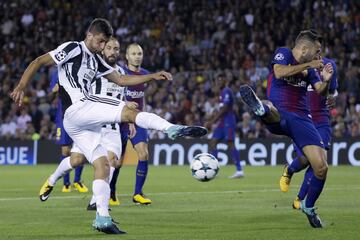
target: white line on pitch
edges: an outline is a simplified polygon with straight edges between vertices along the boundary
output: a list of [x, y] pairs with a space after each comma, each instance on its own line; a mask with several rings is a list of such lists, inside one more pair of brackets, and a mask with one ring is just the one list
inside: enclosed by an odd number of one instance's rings
[[[222, 191], [200, 192], [166, 192], [152, 193], [148, 193], [146, 194], [150, 196], [165, 195], [174, 195], [195, 194], [223, 194], [244, 193], [269, 192], [280, 192], [280, 190], [278, 189], [255, 189], [251, 190], [234, 190]], [[360, 190], [360, 186], [352, 186], [350, 187], [328, 188], [325, 189], [325, 193], [327, 191], [339, 191], [356, 190]], [[38, 196], [36, 197], [24, 197], [4, 198], [0, 198], [0, 201], [11, 201], [32, 200], [38, 200]], [[67, 196], [52, 196], [49, 198], [54, 199], [77, 199], [86, 198], [90, 195], [88, 193], [87, 195]], [[118, 194], [118, 196], [132, 196], [132, 194]]]

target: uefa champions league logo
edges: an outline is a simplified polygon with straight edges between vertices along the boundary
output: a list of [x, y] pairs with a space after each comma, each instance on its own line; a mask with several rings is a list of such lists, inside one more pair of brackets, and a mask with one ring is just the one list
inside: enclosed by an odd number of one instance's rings
[[275, 55], [274, 59], [279, 61], [284, 59], [284, 55], [281, 53], [279, 53]]
[[59, 51], [56, 55], [55, 53], [55, 58], [59, 61], [61, 61], [65, 59], [67, 55], [68, 54], [64, 51], [63, 50]]

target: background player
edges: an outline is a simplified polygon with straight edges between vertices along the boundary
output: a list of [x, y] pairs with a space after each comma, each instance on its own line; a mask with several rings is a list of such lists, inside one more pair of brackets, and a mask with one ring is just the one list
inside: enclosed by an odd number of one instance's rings
[[212, 139], [210, 143], [211, 154], [217, 157], [218, 154], [217, 145], [220, 141], [226, 140], [231, 153], [236, 168], [236, 172], [229, 178], [240, 178], [244, 176], [244, 173], [241, 166], [240, 161], [239, 151], [235, 147], [234, 143], [236, 131], [236, 116], [233, 109], [234, 100], [234, 96], [233, 92], [229, 86], [229, 81], [224, 74], [220, 74], [216, 77], [215, 82], [216, 87], [220, 92], [220, 108], [218, 112], [210, 116], [208, 121], [206, 125], [209, 129], [214, 123], [218, 123], [213, 133]]
[[[337, 94], [337, 88], [338, 86], [336, 65], [334, 61], [330, 59], [326, 58], [322, 58], [325, 65], [329, 63], [333, 66], [333, 74], [330, 81], [329, 92], [328, 96], [322, 96], [317, 93], [310, 85], [307, 93], [307, 101], [311, 112], [312, 120], [324, 143], [324, 146], [327, 151], [329, 150], [331, 143], [331, 134], [330, 115], [328, 105], [330, 99], [332, 104], [334, 102], [334, 98]], [[299, 192], [296, 198], [293, 203], [293, 208], [297, 209], [301, 209], [301, 201], [304, 200], [307, 194], [309, 185], [313, 171], [308, 161], [300, 149], [294, 144], [294, 148], [297, 154], [297, 156], [292, 162], [289, 166], [285, 166], [283, 174], [280, 180], [280, 188], [283, 193], [288, 191], [292, 175], [295, 173], [300, 171], [308, 166], [309, 166], [305, 174], [304, 179]]]
[[[302, 151], [309, 161], [314, 171], [313, 172], [306, 200], [302, 202], [302, 210], [306, 215], [311, 226], [317, 228], [323, 227], [321, 221], [315, 211], [314, 205], [321, 193], [324, 185], [328, 168], [326, 158], [326, 153], [320, 136], [313, 124], [310, 117], [310, 112], [307, 106], [306, 95], [308, 85], [311, 84], [317, 92], [323, 95], [327, 94], [331, 77], [333, 72], [332, 65], [327, 63], [324, 68], [323, 60], [318, 60], [321, 49], [321, 44], [322, 38], [314, 31], [311, 30], [301, 31], [296, 40], [294, 48], [290, 49], [283, 47], [276, 50], [271, 63], [271, 71], [268, 84], [268, 97], [270, 101], [260, 101], [250, 87], [246, 85], [240, 86], [240, 93], [243, 100], [257, 116], [259, 116], [269, 130], [274, 134], [289, 136]], [[316, 70], [323, 68], [321, 72], [323, 78], [323, 82], [321, 82]]]
[[[143, 188], [148, 172], [148, 161], [149, 157], [148, 150], [148, 137], [147, 130], [136, 125], [127, 124], [122, 124], [120, 129], [123, 146], [123, 155], [125, 152], [126, 144], [129, 136], [135, 151], [136, 151], [138, 158], [138, 162], [136, 172], [136, 177], [134, 193], [132, 199], [134, 203], [147, 205], [152, 203], [151, 199], [147, 198], [143, 193]], [[143, 59], [143, 50], [139, 44], [133, 43], [128, 46], [126, 50], [126, 55], [127, 65], [124, 69], [127, 75], [145, 75], [150, 73], [147, 70], [141, 67]], [[132, 101], [137, 103], [140, 110], [145, 110], [145, 99], [144, 94], [145, 88], [145, 84], [138, 84], [140, 85], [127, 86], [125, 92], [126, 101]], [[111, 193], [111, 199], [117, 200], [116, 195], [116, 183], [120, 168], [120, 167], [115, 170], [113, 179], [110, 183]]]
[[[182, 126], [172, 124], [152, 113], [140, 112], [126, 106], [124, 102], [114, 98], [96, 96], [91, 93], [91, 84], [94, 79], [103, 76], [119, 85], [134, 85], [153, 80], [172, 80], [172, 75], [166, 72], [162, 72], [141, 76], [128, 76], [122, 75], [111, 67], [98, 55], [104, 48], [105, 44], [113, 34], [113, 29], [106, 19], [94, 19], [89, 27], [83, 42], [68, 42], [61, 45], [56, 49], [33, 60], [22, 75], [21, 80], [10, 95], [19, 106], [23, 104], [24, 90], [36, 73], [42, 66], [58, 65], [59, 75], [60, 95], [65, 112], [64, 119], [64, 127], [76, 146], [80, 149], [87, 159], [94, 167], [93, 193], [96, 197], [97, 213], [93, 224], [94, 228], [106, 233], [123, 234], [112, 220], [108, 210], [110, 188], [108, 183], [109, 171], [109, 164], [106, 150], [101, 143], [101, 126], [109, 123], [132, 122], [146, 128], [164, 131], [172, 139], [185, 136], [200, 137], [207, 133], [206, 129], [195, 126]], [[60, 164], [55, 172], [42, 187], [40, 191], [40, 199], [44, 201], [48, 199], [55, 183], [64, 173], [77, 166], [70, 158], [65, 158]]]
[[[61, 145], [61, 160], [69, 156], [70, 156], [70, 152], [73, 141], [69, 136], [65, 130], [63, 126], [63, 114], [62, 105], [59, 97], [57, 100], [56, 123], [56, 144]], [[73, 185], [75, 189], [82, 193], [88, 192], [88, 188], [81, 182], [81, 176], [83, 168], [83, 164], [75, 168], [74, 185]], [[57, 70], [52, 73], [51, 78], [50, 88], [54, 94], [57, 94], [59, 89], [58, 80], [58, 72]], [[63, 177], [64, 186], [61, 191], [65, 193], [71, 192], [70, 174], [68, 171]]]

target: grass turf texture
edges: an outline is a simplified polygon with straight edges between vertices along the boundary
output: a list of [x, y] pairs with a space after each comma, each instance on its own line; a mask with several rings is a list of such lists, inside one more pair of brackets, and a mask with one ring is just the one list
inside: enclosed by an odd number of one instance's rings
[[[359, 239], [360, 213], [360, 168], [345, 166], [330, 168], [324, 191], [317, 204], [319, 214], [326, 226], [323, 230], [311, 228], [305, 215], [299, 211], [292, 209], [291, 205], [304, 173], [295, 174], [289, 193], [281, 193], [278, 186], [279, 178], [282, 172], [282, 167], [245, 167], [246, 176], [242, 179], [227, 179], [235, 171], [233, 166], [222, 167], [218, 176], [211, 182], [200, 182], [192, 178], [188, 166], [160, 167], [150, 167], [144, 191], [153, 201], [152, 206], [135, 206], [131, 200], [135, 175], [135, 166], [126, 166], [121, 169], [118, 181], [118, 196], [123, 204], [112, 208], [111, 214], [114, 219], [120, 222], [120, 228], [128, 232], [125, 236], [111, 236], [92, 230], [91, 225], [95, 212], [90, 212], [85, 210], [92, 193], [81, 194], [73, 190], [71, 193], [61, 193], [62, 179], [56, 186], [48, 201], [40, 202], [38, 195], [39, 189], [50, 173], [55, 169], [56, 165], [40, 165], [36, 166], [0, 166], [0, 239], [113, 239], [117, 238], [126, 239], [184, 239], [188, 240], [199, 239], [274, 239], [278, 240], [285, 239], [333, 239]], [[88, 164], [84, 169], [83, 178], [85, 184], [91, 189], [93, 170]]]

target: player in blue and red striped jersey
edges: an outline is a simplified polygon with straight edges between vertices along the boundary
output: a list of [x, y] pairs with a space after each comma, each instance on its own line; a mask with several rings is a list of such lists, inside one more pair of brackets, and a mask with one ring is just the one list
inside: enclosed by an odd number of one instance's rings
[[[259, 117], [265, 123], [267, 128], [274, 134], [289, 136], [301, 150], [309, 161], [313, 170], [306, 199], [301, 202], [303, 214], [305, 213], [311, 226], [315, 228], [322, 228], [322, 223], [316, 212], [314, 206], [322, 191], [325, 183], [327, 171], [328, 170], [326, 153], [323, 142], [311, 119], [310, 111], [307, 104], [306, 94], [308, 85], [312, 85], [317, 92], [323, 95], [327, 95], [333, 71], [332, 65], [328, 63], [324, 66], [323, 60], [319, 60], [322, 38], [314, 30], [307, 30], [300, 32], [296, 39], [294, 48], [291, 49], [283, 47], [277, 49], [273, 56], [271, 63], [271, 71], [268, 84], [268, 91], [267, 93], [269, 101], [260, 101], [251, 88], [246, 85], [240, 86], [240, 94], [242, 99], [249, 107], [253, 113]], [[316, 69], [322, 69], [321, 73], [323, 77], [323, 81], [321, 81]]]
[[[148, 172], [148, 161], [149, 157], [148, 150], [148, 135], [147, 130], [131, 123], [130, 128], [133, 128], [131, 132], [129, 128], [129, 124], [121, 124], [120, 129], [123, 147], [123, 152], [124, 155], [129, 134], [130, 133], [130, 140], [138, 157], [138, 162], [136, 172], [136, 177], [134, 193], [132, 199], [134, 203], [148, 205], [152, 203], [151, 199], [145, 196], [143, 192], [143, 187], [145, 183]], [[143, 59], [143, 51], [140, 45], [136, 43], [133, 43], [128, 46], [126, 50], [126, 54], [127, 66], [123, 67], [126, 75], [146, 75], [150, 72], [141, 67]], [[125, 90], [125, 95], [126, 101], [136, 102], [138, 105], [138, 109], [142, 111], [145, 107], [145, 101], [144, 92], [146, 87], [145, 83], [132, 86], [127, 86]], [[114, 171], [112, 180], [110, 184], [111, 192], [111, 199], [116, 200], [116, 183], [120, 167]]]
[[[329, 63], [333, 66], [333, 74], [330, 81], [329, 92], [328, 96], [322, 96], [317, 93], [310, 85], [307, 93], [307, 99], [311, 114], [312, 120], [322, 139], [323, 140], [325, 149], [328, 151], [330, 147], [331, 143], [331, 133], [330, 116], [328, 104], [330, 99], [334, 104], [334, 98], [337, 94], [337, 89], [338, 85], [336, 73], [337, 73], [335, 61], [327, 58], [322, 58], [325, 65]], [[310, 165], [308, 161], [300, 149], [294, 144], [294, 148], [297, 154], [297, 156], [292, 162], [289, 166], [285, 166], [283, 175], [280, 179], [280, 188], [283, 193], [288, 191], [292, 175], [308, 167], [308, 168], [305, 174], [304, 179], [299, 192], [296, 198], [293, 203], [293, 209], [301, 209], [301, 201], [305, 199], [307, 193], [313, 170]]]
[[218, 112], [210, 116], [209, 120], [206, 125], [209, 129], [214, 123], [218, 123], [214, 131], [210, 144], [211, 154], [217, 157], [218, 154], [217, 145], [220, 141], [226, 141], [231, 152], [232, 157], [236, 168], [236, 172], [228, 178], [240, 178], [244, 176], [244, 172], [240, 163], [240, 158], [239, 151], [235, 148], [234, 143], [236, 132], [236, 117], [235, 113], [233, 109], [234, 101], [234, 95], [232, 90], [228, 85], [229, 81], [224, 74], [220, 74], [215, 78], [215, 83], [220, 90], [220, 108]]
[[[61, 160], [69, 156], [70, 156], [70, 152], [73, 142], [65, 130], [63, 124], [63, 115], [64, 115], [61, 101], [58, 99], [57, 103], [56, 120], [55, 118], [56, 126], [56, 144], [61, 145]], [[83, 168], [83, 165], [82, 165], [75, 168], [75, 172], [74, 181], [73, 185], [74, 189], [82, 193], [88, 192], [88, 188], [81, 182], [81, 176]], [[58, 71], [53, 71], [51, 75], [50, 89], [53, 93], [57, 93], [59, 88], [58, 81]], [[71, 192], [70, 172], [67, 172], [63, 177], [63, 181], [64, 185], [61, 191], [65, 193]]]

